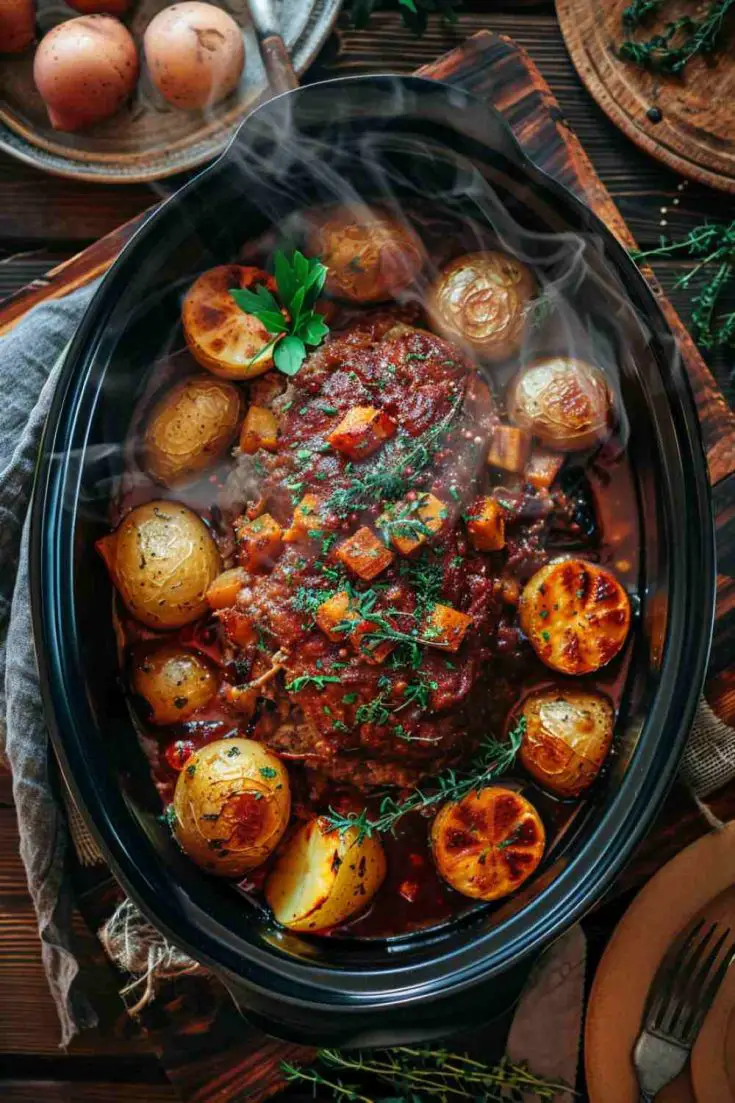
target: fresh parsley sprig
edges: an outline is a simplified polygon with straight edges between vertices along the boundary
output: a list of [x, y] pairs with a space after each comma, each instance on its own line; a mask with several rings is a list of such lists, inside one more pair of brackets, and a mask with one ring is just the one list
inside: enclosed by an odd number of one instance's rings
[[494, 779], [505, 773], [513, 766], [526, 729], [526, 718], [522, 715], [509, 733], [507, 740], [501, 743], [491, 737], [487, 738], [465, 772], [449, 769], [444, 771], [433, 780], [431, 793], [417, 788], [401, 802], [388, 795], [381, 802], [377, 818], [370, 818], [367, 808], [358, 813], [342, 814], [331, 808], [324, 818], [333, 830], [343, 833], [352, 828], [358, 828], [358, 842], [367, 837], [394, 831], [397, 824], [407, 813], [426, 810], [444, 802], [459, 800], [474, 791], [481, 789]]
[[703, 349], [708, 350], [735, 346], [735, 311], [723, 314], [719, 308], [724, 293], [735, 281], [735, 220], [727, 224], [714, 224], [707, 222], [693, 229], [680, 241], [671, 241], [662, 236], [659, 246], [632, 254], [637, 263], [659, 257], [675, 257], [684, 254], [698, 259], [698, 263], [677, 280], [675, 287], [687, 289], [700, 271], [707, 270], [708, 277], [703, 289], [692, 297], [691, 328], [693, 337]]
[[256, 355], [256, 358], [275, 345], [274, 364], [280, 371], [289, 376], [297, 374], [306, 356], [306, 346], [317, 347], [329, 333], [329, 327], [314, 307], [325, 283], [328, 269], [316, 258], [307, 258], [296, 249], [289, 257], [278, 249], [273, 258], [277, 297], [262, 284], [255, 285], [253, 289], [231, 289], [230, 293], [235, 302], [244, 312], [255, 316], [273, 337]]

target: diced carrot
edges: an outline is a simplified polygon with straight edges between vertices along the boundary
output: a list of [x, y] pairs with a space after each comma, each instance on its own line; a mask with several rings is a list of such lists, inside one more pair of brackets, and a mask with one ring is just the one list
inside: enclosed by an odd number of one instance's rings
[[285, 532], [283, 538], [285, 542], [296, 542], [312, 537], [317, 538], [326, 529], [320, 513], [320, 498], [315, 494], [307, 493], [296, 506], [291, 525]]
[[363, 580], [370, 581], [390, 565], [393, 559], [393, 553], [383, 545], [378, 538], [367, 526], [363, 526], [336, 548], [335, 555], [346, 567]]
[[315, 617], [317, 625], [332, 641], [341, 642], [350, 631], [350, 625], [355, 624], [360, 620], [359, 614], [352, 606], [351, 598], [347, 591], [339, 591], [318, 606]]
[[477, 551], [496, 551], [502, 549], [505, 545], [505, 521], [503, 508], [496, 500], [490, 497], [483, 497], [476, 500], [470, 509], [467, 522], [467, 529], [471, 542]]
[[216, 610], [233, 606], [241, 589], [245, 586], [247, 579], [245, 571], [240, 567], [236, 567], [223, 572], [215, 578], [206, 591], [206, 599], [211, 609]]
[[238, 552], [241, 565], [249, 570], [272, 565], [282, 550], [282, 528], [269, 513], [264, 513], [254, 520], [236, 526], [236, 534], [238, 542]]
[[403, 500], [392, 506], [382, 514], [377, 524], [402, 555], [407, 556], [417, 549], [441, 529], [448, 514], [446, 504], [431, 493], [420, 493], [412, 500]]
[[258, 633], [256, 627], [248, 616], [236, 608], [228, 608], [219, 611], [219, 620], [228, 639], [239, 647], [246, 647], [256, 642], [258, 638]]
[[524, 478], [526, 482], [538, 489], [549, 489], [554, 482], [564, 462], [564, 455], [541, 448], [534, 448], [526, 464], [524, 472]]
[[383, 411], [371, 406], [357, 406], [350, 409], [335, 428], [329, 434], [327, 439], [334, 449], [356, 460], [362, 459], [372, 454], [387, 440], [393, 436], [396, 430], [396, 423]]
[[377, 626], [369, 621], [363, 619], [353, 630], [350, 634], [350, 643], [359, 656], [372, 664], [382, 664], [395, 647], [396, 643], [390, 640], [378, 640], [364, 639], [367, 634], [375, 632]]
[[487, 460], [489, 465], [511, 472], [518, 473], [523, 472], [530, 453], [532, 441], [531, 434], [524, 430], [508, 425], [499, 425], [494, 428]]
[[422, 639], [431, 646], [454, 652], [458, 651], [464, 636], [473, 619], [470, 615], [461, 612], [449, 606], [435, 603], [424, 625], [422, 633]]
[[248, 409], [242, 426], [239, 444], [241, 452], [252, 454], [261, 449], [273, 452], [277, 450], [278, 420], [271, 410], [259, 405], [251, 405]]

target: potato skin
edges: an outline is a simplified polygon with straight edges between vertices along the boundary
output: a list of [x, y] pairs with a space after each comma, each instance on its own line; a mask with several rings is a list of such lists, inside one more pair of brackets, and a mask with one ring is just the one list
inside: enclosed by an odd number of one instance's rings
[[426, 306], [433, 327], [448, 340], [469, 345], [474, 352], [491, 362], [500, 362], [518, 353], [522, 344], [527, 306], [537, 288], [531, 270], [514, 258], [497, 250], [468, 254], [458, 257], [441, 271], [429, 291]]
[[230, 14], [215, 6], [194, 0], [171, 5], [157, 14], [147, 26], [144, 36], [144, 53], [152, 81], [162, 96], [175, 107], [186, 110], [200, 110], [214, 105], [229, 95], [238, 84], [244, 63], [244, 45], [241, 29]]
[[70, 7], [83, 14], [107, 14], [119, 16], [125, 13], [130, 7], [131, 0], [66, 0]]
[[384, 301], [395, 297], [413, 281], [422, 267], [425, 255], [421, 240], [410, 226], [377, 209], [370, 211], [357, 211], [348, 207], [336, 207], [321, 213], [309, 235], [308, 252], [319, 257], [328, 269], [326, 288], [329, 293], [343, 300], [361, 303]]
[[46, 105], [50, 121], [55, 130], [74, 131], [110, 117], [118, 111], [135, 88], [139, 71], [138, 55], [132, 36], [118, 20], [108, 15], [88, 15], [71, 19], [56, 26], [43, 38], [36, 52], [33, 71], [35, 84]]
[[591, 785], [599, 773], [611, 746], [614, 728], [614, 708], [609, 698], [597, 692], [561, 686], [538, 690], [526, 697], [516, 716], [525, 718], [526, 726], [518, 758], [528, 773], [545, 789], [562, 798], [575, 798]]
[[276, 290], [273, 278], [257, 267], [234, 265], [218, 266], [203, 273], [196, 279], [184, 298], [182, 317], [185, 338], [190, 351], [199, 364], [220, 377], [235, 380], [246, 380], [262, 374], [273, 366], [273, 337], [255, 317], [244, 312], [236, 305], [229, 292], [235, 288], [249, 288], [262, 282], [270, 291]]
[[196, 619], [208, 610], [206, 591], [221, 569], [221, 559], [215, 543], [207, 527], [198, 515], [180, 503], [155, 500], [132, 509], [113, 533], [97, 542], [97, 547], [123, 600], [133, 616], [151, 628], [162, 630], [177, 628]]
[[329, 829], [328, 823], [317, 816], [300, 827], [284, 846], [265, 884], [265, 895], [277, 921], [289, 929], [315, 933], [340, 924], [364, 909], [378, 890], [385, 877], [386, 863], [382, 845], [374, 836], [360, 839], [357, 827], [343, 832]]
[[198, 709], [208, 704], [217, 692], [218, 681], [210, 663], [200, 655], [177, 644], [165, 643], [163, 645], [147, 646], [136, 651], [132, 658], [131, 683], [134, 692], [145, 699], [150, 709], [150, 722], [156, 725], [171, 725], [184, 722]]
[[4, 0], [0, 5], [0, 54], [13, 54], [22, 52], [31, 45], [35, 37], [35, 9], [34, 0]]
[[471, 898], [489, 901], [501, 898], [514, 892], [536, 869], [543, 855], [545, 844], [545, 830], [542, 820], [533, 805], [518, 792], [499, 786], [490, 786], [442, 806], [434, 821], [431, 831], [432, 854], [439, 873], [457, 891]]
[[529, 431], [548, 448], [563, 452], [584, 450], [598, 444], [609, 435], [613, 417], [613, 400], [606, 378], [601, 370], [583, 361], [570, 357], [562, 356], [538, 360], [521, 371], [510, 384], [506, 398], [509, 417], [517, 425]]
[[290, 814], [290, 789], [288, 773], [281, 760], [261, 744], [249, 739], [228, 739], [211, 742], [193, 754], [179, 775], [173, 801], [175, 836], [185, 853], [204, 869], [218, 877], [239, 877], [263, 863], [278, 844], [287, 826]]
[[611, 661], [624, 645], [631, 624], [631, 610], [628, 595], [611, 571], [581, 559], [566, 558], [552, 561], [533, 575], [524, 588], [519, 602], [520, 624], [538, 656], [548, 666], [567, 675], [580, 675], [593, 672]]
[[180, 381], [165, 393], [156, 404], [148, 420], [143, 439], [143, 462], [148, 473], [158, 482], [169, 487], [192, 478], [213, 464], [222, 456], [234, 439], [242, 414], [242, 400], [239, 392], [233, 384], [204, 375]]

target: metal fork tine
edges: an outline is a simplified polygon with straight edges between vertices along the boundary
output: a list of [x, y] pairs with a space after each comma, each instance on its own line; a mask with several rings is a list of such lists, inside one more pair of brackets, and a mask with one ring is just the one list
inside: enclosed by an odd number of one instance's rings
[[691, 954], [681, 961], [674, 980], [672, 996], [661, 1020], [661, 1030], [666, 1034], [676, 1033], [678, 1024], [685, 1007], [685, 997], [689, 981], [694, 972], [698, 967], [717, 925], [713, 923], [699, 941], [692, 948]]
[[[688, 1037], [698, 1013], [700, 1005], [704, 1000], [708, 989], [707, 982], [712, 974], [718, 960], [723, 947], [731, 933], [730, 928], [726, 928], [711, 948], [698, 969], [692, 971], [685, 980], [685, 986], [683, 994], [683, 1010], [680, 1020], [675, 1029], [675, 1035], [683, 1039]], [[718, 925], [713, 924], [710, 933], [718, 929]]]
[[650, 1029], [660, 1029], [660, 1020], [670, 1002], [674, 986], [682, 963], [690, 947], [701, 931], [704, 925], [704, 920], [699, 920], [687, 934], [674, 941], [665, 954], [655, 976], [649, 995], [644, 1013], [644, 1020]]
[[735, 959], [735, 941], [728, 948], [718, 967], [712, 976], [697, 1003], [694, 1011], [691, 1024], [686, 1037], [686, 1044], [691, 1045], [699, 1032], [706, 1016], [712, 1005], [730, 967]]

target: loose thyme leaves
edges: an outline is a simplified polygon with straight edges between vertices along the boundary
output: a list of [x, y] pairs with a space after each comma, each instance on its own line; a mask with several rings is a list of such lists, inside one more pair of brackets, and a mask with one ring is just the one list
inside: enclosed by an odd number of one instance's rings
[[508, 736], [507, 741], [501, 743], [490, 737], [486, 739], [466, 771], [445, 770], [435, 778], [430, 792], [417, 788], [404, 800], [398, 801], [387, 795], [381, 803], [376, 818], [370, 817], [366, 808], [360, 812], [343, 815], [330, 808], [326, 818], [332, 829], [342, 832], [357, 828], [359, 841], [366, 837], [393, 831], [401, 818], [409, 812], [421, 811], [451, 800], [459, 800], [474, 791], [482, 788], [495, 778], [505, 773], [513, 766], [526, 729], [526, 719], [522, 715]]
[[286, 684], [286, 690], [290, 692], [300, 692], [309, 686], [313, 686], [318, 689], [323, 689], [326, 684], [333, 683], [339, 684], [341, 680], [340, 677], [324, 675], [301, 675]]
[[[619, 56], [640, 66], [670, 74], [680, 74], [692, 58], [698, 55], [710, 56], [719, 46], [728, 13], [735, 5], [735, 0], [712, 0], [702, 14], [699, 6], [695, 10], [699, 17], [685, 15], [666, 23], [662, 31], [645, 39], [625, 39], [619, 49]], [[629, 32], [637, 28], [665, 6], [665, 0], [635, 0], [623, 11], [622, 20], [625, 30]]]
[[298, 372], [306, 356], [306, 346], [317, 347], [330, 331], [322, 316], [313, 308], [326, 281], [327, 269], [317, 258], [307, 258], [296, 249], [289, 258], [280, 249], [274, 253], [274, 269], [277, 291], [277, 298], [261, 283], [251, 289], [230, 289], [230, 295], [243, 311], [256, 317], [274, 338], [255, 354], [254, 360], [271, 347], [275, 345], [274, 360], [275, 367], [289, 377]]
[[675, 242], [662, 237], [658, 247], [632, 253], [637, 263], [654, 258], [687, 255], [698, 259], [698, 263], [675, 282], [677, 288], [688, 288], [698, 272], [706, 272], [706, 281], [702, 290], [692, 296], [691, 328], [693, 337], [703, 349], [708, 350], [735, 346], [735, 311], [723, 314], [719, 308], [726, 290], [735, 284], [735, 220], [727, 224], [714, 224], [707, 222], [691, 230], [682, 240]]

